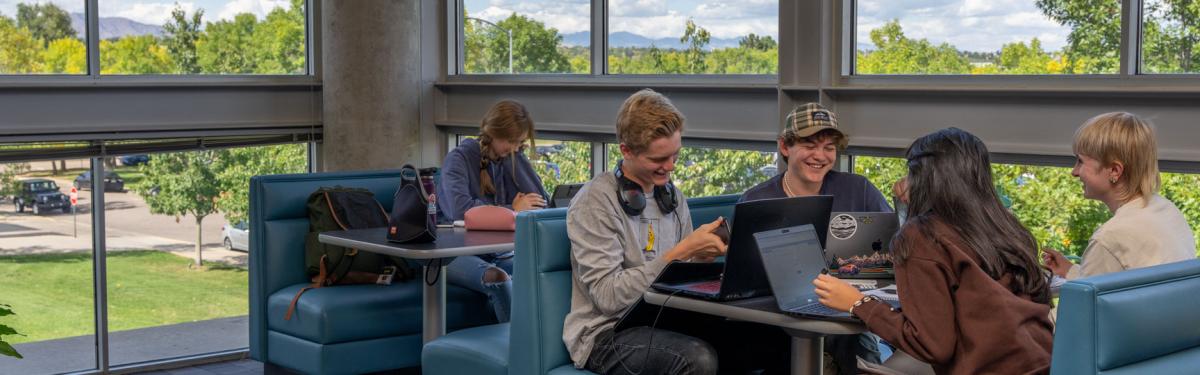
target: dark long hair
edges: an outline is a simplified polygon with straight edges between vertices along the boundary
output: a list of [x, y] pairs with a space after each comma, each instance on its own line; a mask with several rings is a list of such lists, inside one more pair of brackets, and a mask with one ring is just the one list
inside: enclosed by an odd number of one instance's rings
[[[1014, 279], [1007, 287], [1015, 294], [1030, 295], [1035, 302], [1048, 303], [1050, 299], [1047, 281], [1037, 262], [1037, 244], [1033, 236], [1002, 203], [994, 187], [988, 151], [983, 142], [972, 134], [957, 128], [946, 128], [919, 138], [907, 149], [909, 196], [908, 216], [916, 222], [923, 222], [934, 215], [956, 231], [981, 260], [981, 268], [996, 281], [1007, 272]], [[907, 247], [894, 248], [899, 261], [903, 262], [909, 255]], [[921, 235], [931, 238], [930, 226], [923, 226]], [[906, 242], [902, 231], [897, 239], [901, 244]]]

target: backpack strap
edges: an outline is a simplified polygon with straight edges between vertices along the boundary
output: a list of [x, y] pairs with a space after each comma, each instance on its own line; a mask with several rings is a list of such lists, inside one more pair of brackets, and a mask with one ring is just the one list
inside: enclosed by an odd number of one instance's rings
[[290, 319], [293, 313], [299, 298], [305, 292], [311, 289], [321, 288], [328, 283], [332, 283], [326, 268], [327, 256], [323, 255], [320, 260], [319, 265], [319, 274], [313, 279], [313, 283], [299, 290], [290, 303], [285, 315], [285, 321]]
[[[343, 279], [350, 270], [357, 254], [359, 250], [355, 248], [346, 248], [343, 257], [340, 258], [338, 264], [333, 265], [329, 278], [332, 279], [328, 284], [332, 284], [339, 280]], [[327, 190], [324, 194], [326, 203], [329, 209], [330, 216], [332, 216], [335, 222], [341, 230], [349, 230], [348, 226], [341, 220], [333, 206], [330, 194]], [[324, 267], [324, 262], [322, 261], [321, 266]], [[345, 261], [349, 258], [349, 262]], [[345, 263], [344, 268], [342, 263]]]

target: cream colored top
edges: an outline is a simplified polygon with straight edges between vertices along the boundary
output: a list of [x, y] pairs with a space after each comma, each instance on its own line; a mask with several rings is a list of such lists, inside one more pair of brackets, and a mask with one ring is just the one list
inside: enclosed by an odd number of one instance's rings
[[1136, 198], [1119, 207], [1112, 217], [1094, 232], [1083, 255], [1081, 264], [1072, 266], [1066, 276], [1068, 280], [1181, 261], [1196, 258], [1196, 248], [1194, 235], [1184, 216], [1172, 202], [1156, 194], [1147, 199]]

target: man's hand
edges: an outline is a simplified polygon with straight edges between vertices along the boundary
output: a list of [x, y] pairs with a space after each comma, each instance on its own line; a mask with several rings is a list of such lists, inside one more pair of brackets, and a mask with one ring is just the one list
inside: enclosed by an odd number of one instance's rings
[[669, 261], [676, 260], [690, 260], [700, 262], [711, 262], [715, 258], [724, 255], [727, 250], [727, 246], [717, 235], [712, 232], [723, 222], [724, 218], [718, 218], [712, 222], [702, 225], [677, 244], [665, 255], [665, 259]]
[[1043, 249], [1042, 260], [1046, 268], [1058, 276], [1065, 278], [1073, 263], [1062, 254], [1054, 249], [1047, 248]]
[[821, 273], [813, 282], [816, 287], [815, 292], [819, 298], [819, 302], [833, 309], [840, 311], [849, 311], [850, 307], [856, 302], [863, 299], [864, 295], [855, 287], [835, 277]]
[[540, 194], [534, 193], [518, 193], [514, 199], [512, 206], [514, 210], [518, 212], [528, 210], [544, 208], [547, 204]]

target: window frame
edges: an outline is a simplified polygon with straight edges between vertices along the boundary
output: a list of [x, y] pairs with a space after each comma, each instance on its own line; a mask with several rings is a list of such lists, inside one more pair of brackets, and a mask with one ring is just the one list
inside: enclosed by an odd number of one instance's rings
[[146, 87], [187, 85], [210, 86], [301, 86], [319, 84], [322, 78], [320, 31], [320, 16], [321, 12], [319, 0], [305, 0], [306, 14], [305, 50], [306, 58], [305, 72], [301, 74], [141, 74], [134, 75], [116, 74], [101, 74], [100, 58], [99, 17], [99, 0], [85, 0], [84, 15], [86, 34], [87, 73], [83, 74], [0, 74], [0, 88], [50, 87]]

